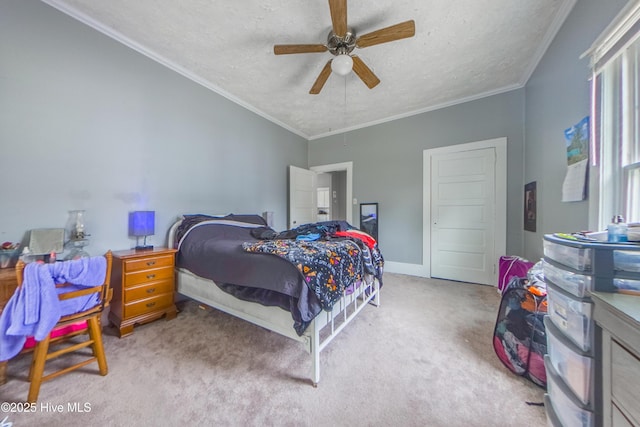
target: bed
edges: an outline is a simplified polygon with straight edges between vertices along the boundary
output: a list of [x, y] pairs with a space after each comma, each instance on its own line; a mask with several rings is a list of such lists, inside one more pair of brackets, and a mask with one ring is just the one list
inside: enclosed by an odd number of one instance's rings
[[230, 215], [221, 216], [184, 215], [170, 227], [168, 246], [178, 249], [176, 261], [176, 284], [178, 293], [203, 304], [220, 310], [300, 342], [311, 356], [311, 378], [313, 386], [317, 386], [320, 380], [320, 353], [368, 304], [379, 306], [382, 281], [383, 259], [374, 241], [345, 222], [332, 221], [308, 225], [279, 233], [268, 227], [260, 215]]

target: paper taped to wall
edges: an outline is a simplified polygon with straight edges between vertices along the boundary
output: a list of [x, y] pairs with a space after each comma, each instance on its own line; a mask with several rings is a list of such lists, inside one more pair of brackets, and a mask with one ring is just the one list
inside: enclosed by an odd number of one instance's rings
[[565, 136], [566, 152], [568, 168], [563, 184], [562, 193], [562, 202], [582, 201], [586, 198], [587, 188], [586, 183], [589, 154], [589, 134], [590, 136], [589, 116], [585, 116], [580, 122], [564, 131]]
[[586, 159], [568, 166], [568, 170], [563, 183], [562, 192], [562, 201], [564, 202], [581, 201], [585, 199], [586, 193], [586, 173], [588, 165], [588, 159]]

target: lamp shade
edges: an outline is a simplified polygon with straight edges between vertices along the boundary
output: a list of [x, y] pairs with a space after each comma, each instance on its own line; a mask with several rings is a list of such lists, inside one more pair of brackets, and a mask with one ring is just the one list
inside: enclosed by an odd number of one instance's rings
[[341, 76], [345, 76], [351, 72], [353, 65], [353, 61], [351, 57], [347, 54], [340, 54], [333, 59], [331, 63], [331, 68], [333, 72]]
[[135, 211], [129, 213], [129, 235], [132, 236], [139, 237], [152, 235], [154, 234], [155, 218], [155, 211]]

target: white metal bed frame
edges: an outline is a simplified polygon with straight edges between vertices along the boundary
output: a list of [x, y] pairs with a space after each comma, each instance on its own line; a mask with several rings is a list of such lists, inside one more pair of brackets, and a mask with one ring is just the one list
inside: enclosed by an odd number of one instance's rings
[[[299, 336], [293, 328], [293, 320], [289, 312], [278, 307], [267, 306], [238, 299], [218, 288], [213, 281], [198, 276], [185, 269], [176, 268], [176, 280], [177, 292], [192, 299], [302, 343], [312, 359], [312, 383], [315, 388], [320, 381], [320, 353], [358, 314], [369, 302], [376, 307], [380, 305], [380, 286], [378, 280], [370, 276], [368, 281], [355, 288], [351, 294], [344, 293], [340, 300], [335, 304], [331, 312], [323, 311], [312, 321], [303, 335]], [[181, 224], [181, 218], [170, 227], [168, 242], [169, 247], [174, 247], [174, 238], [176, 229]]]

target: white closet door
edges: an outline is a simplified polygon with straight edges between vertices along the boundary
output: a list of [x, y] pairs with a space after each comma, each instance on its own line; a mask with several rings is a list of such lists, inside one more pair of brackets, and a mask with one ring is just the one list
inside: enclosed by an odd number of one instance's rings
[[494, 147], [475, 150], [432, 155], [431, 174], [431, 276], [441, 278], [483, 284], [492, 284], [494, 273], [495, 241], [495, 169], [496, 155]]

